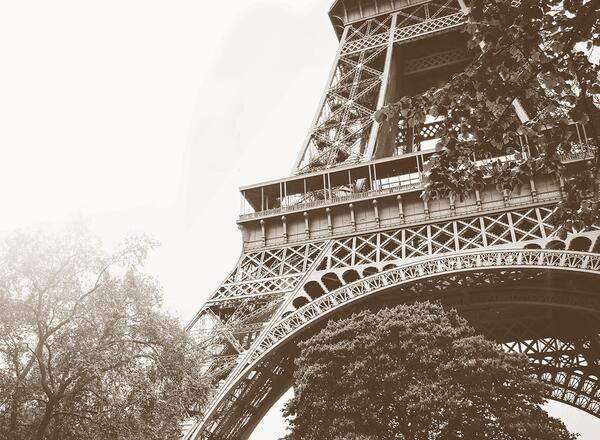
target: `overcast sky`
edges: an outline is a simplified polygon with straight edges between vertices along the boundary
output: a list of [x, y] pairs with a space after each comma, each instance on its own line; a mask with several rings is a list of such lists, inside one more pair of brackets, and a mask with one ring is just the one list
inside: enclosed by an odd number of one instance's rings
[[[25, 1], [0, 0], [0, 231], [84, 218], [107, 243], [118, 241], [130, 233], [149, 233], [163, 243], [148, 262], [148, 270], [163, 283], [166, 308], [186, 322], [232, 268], [241, 250], [240, 234], [235, 224], [239, 209], [239, 186], [287, 176], [312, 120], [338, 45], [326, 14], [331, 2], [325, 0], [134, 1], [130, 0]], [[571, 429], [582, 432], [582, 440], [597, 440], [600, 423], [583, 412], [554, 404], [552, 413], [563, 417]], [[273, 440], [282, 432], [283, 422], [276, 407], [254, 433], [253, 440]]]

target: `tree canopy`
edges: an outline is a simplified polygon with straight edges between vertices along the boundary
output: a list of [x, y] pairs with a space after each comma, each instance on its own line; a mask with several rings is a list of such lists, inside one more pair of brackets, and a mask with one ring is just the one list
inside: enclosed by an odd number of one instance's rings
[[142, 272], [142, 265], [152, 245], [151, 241], [141, 238], [131, 239], [113, 253], [105, 252], [98, 242], [82, 231], [58, 232], [16, 232], [0, 242], [0, 439], [9, 440], [31, 439], [68, 440], [93, 439], [179, 439], [180, 424], [190, 410], [206, 400], [207, 387], [200, 375], [203, 354], [176, 321], [160, 310], [160, 288], [155, 281]]
[[383, 309], [377, 312], [366, 311], [338, 321], [332, 321], [320, 332], [300, 344], [301, 352], [296, 362], [294, 396], [283, 409], [292, 430], [285, 440], [425, 440], [492, 439], [496, 440], [575, 439], [559, 420], [551, 417], [541, 408], [548, 387], [533, 377], [528, 359], [523, 355], [505, 353], [494, 343], [479, 335], [454, 311], [445, 311], [439, 304], [420, 303]]
[[[424, 124], [426, 116], [443, 117], [445, 129], [435, 152], [426, 165], [427, 184], [422, 197], [428, 199], [468, 196], [490, 183], [508, 194], [519, 191], [522, 184], [534, 174], [543, 173], [565, 178], [560, 155], [576, 150], [587, 149], [594, 157], [586, 164], [585, 171], [566, 179], [565, 188], [566, 195], [556, 215], [556, 224], [564, 229], [561, 234], [600, 222], [599, 183], [600, 160], [598, 150], [582, 144], [573, 128], [573, 123], [583, 123], [588, 138], [597, 145], [600, 134], [598, 49], [600, 45], [600, 2], [596, 0], [471, 0], [468, 4], [468, 16], [465, 31], [469, 37], [469, 48], [473, 55], [473, 62], [441, 88], [434, 88], [416, 96], [408, 96], [380, 111], [375, 117], [385, 124], [395, 124], [400, 118], [409, 128]], [[483, 165], [480, 160], [503, 156], [514, 155], [510, 160]]]

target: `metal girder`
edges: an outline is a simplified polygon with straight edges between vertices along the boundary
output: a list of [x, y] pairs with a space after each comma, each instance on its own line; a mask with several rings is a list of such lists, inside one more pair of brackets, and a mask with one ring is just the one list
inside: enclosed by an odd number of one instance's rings
[[[592, 290], [600, 278], [600, 228], [576, 232], [563, 241], [553, 236], [554, 204], [562, 194], [560, 185], [543, 181], [552, 197], [544, 199], [534, 194], [532, 180], [532, 196], [510, 203], [500, 200], [489, 209], [476, 193], [479, 204], [469, 207], [427, 207], [423, 219], [407, 222], [401, 205], [397, 219], [379, 218], [376, 198], [387, 193], [369, 192], [374, 207], [376, 228], [351, 227], [335, 232], [330, 217], [337, 201], [330, 195], [317, 200], [327, 211], [328, 230], [322, 235], [301, 234], [300, 239], [290, 239], [285, 231], [285, 216], [282, 240], [267, 242], [264, 226], [259, 246], [246, 246], [236, 266], [206, 302], [187, 328], [212, 355], [205, 366], [207, 376], [216, 386], [203, 420], [188, 425], [185, 440], [244, 440], [277, 397], [290, 385], [297, 341], [329, 320], [361, 306], [362, 302], [375, 306], [435, 298], [462, 311], [508, 350], [530, 355], [540, 378], [555, 387], [552, 396], [600, 417], [600, 391], [598, 387], [598, 325], [576, 334], [565, 328], [552, 332], [530, 317], [518, 315], [510, 322], [498, 316], [504, 306], [520, 312], [534, 306], [573, 311], [579, 318], [600, 316], [600, 295]], [[378, 128], [372, 115], [385, 104], [393, 50], [399, 45], [459, 28], [465, 21], [464, 1], [454, 0], [412, 2], [399, 10], [392, 3], [393, 14], [377, 14], [361, 21], [347, 21], [330, 75], [309, 134], [293, 168], [294, 174], [371, 159]], [[410, 75], [467, 60], [463, 51], [451, 50], [408, 60], [403, 73]], [[438, 121], [416, 129], [419, 140], [435, 139], [442, 128]], [[556, 324], [546, 317], [537, 321]], [[575, 152], [572, 161], [582, 160]], [[358, 198], [342, 200], [357, 203]]]
[[[474, 292], [487, 291], [499, 296], [503, 286], [513, 292], [503, 299], [485, 297], [482, 301], [492, 302], [506, 301], [512, 304], [537, 302], [554, 306], [562, 302], [567, 307], [573, 309], [581, 308], [600, 315], [600, 297], [589, 290], [587, 296], [577, 293], [578, 303], [574, 303], [563, 289], [554, 296], [548, 294], [540, 280], [547, 279], [548, 274], [564, 274], [565, 279], [573, 279], [578, 276], [600, 278], [600, 254], [538, 249], [499, 249], [492, 250], [473, 250], [449, 253], [412, 262], [346, 283], [287, 314], [281, 314], [262, 334], [246, 357], [245, 366], [238, 374], [239, 380], [229, 382], [229, 391], [221, 388], [221, 398], [209, 415], [210, 423], [206, 425], [206, 430], [192, 438], [215, 438], [217, 431], [222, 435], [220, 418], [222, 414], [237, 413], [238, 409], [227, 396], [235, 396], [245, 411], [260, 411], [250, 403], [255, 399], [242, 378], [251, 377], [252, 372], [268, 359], [277, 359], [284, 349], [305, 331], [323, 320], [338, 314], [344, 309], [367, 298], [376, 298], [386, 292], [393, 292], [397, 301], [414, 301], [428, 293], [432, 295], [466, 291], [470, 289]], [[538, 368], [540, 378], [558, 387], [565, 385], [553, 398], [572, 404], [596, 415], [600, 415], [596, 407], [597, 384], [589, 382], [591, 370], [585, 370], [581, 359], [590, 359], [596, 364], [598, 357], [586, 342], [572, 343], [554, 336], [534, 339], [516, 339], [503, 343], [508, 350], [527, 351]], [[581, 394], [574, 394], [563, 377], [576, 377], [591, 390], [582, 401]], [[526, 296], [520, 299], [509, 295], [519, 296], [519, 290], [511, 286], [528, 284], [539, 286], [537, 297]], [[243, 426], [239, 425], [224, 438], [238, 438]], [[581, 285], [590, 288], [591, 278]], [[549, 354], [551, 347], [558, 347], [553, 354]], [[390, 301], [392, 293], [385, 298]]]
[[[255, 362], [265, 349], [265, 345], [274, 344], [289, 331], [308, 321], [305, 317], [325, 309], [320, 301], [330, 305], [340, 304], [339, 299], [312, 299], [305, 287], [309, 282], [318, 284], [323, 292], [331, 290], [325, 279], [338, 280], [339, 285], [346, 285], [350, 276], [361, 280], [373, 273], [381, 273], [407, 264], [433, 258], [447, 258], [448, 263], [440, 262], [408, 268], [398, 277], [412, 280], [410, 287], [415, 292], [423, 292], [426, 286], [418, 277], [436, 268], [447, 272], [461, 260], [466, 252], [482, 252], [491, 248], [524, 258], [536, 250], [512, 253], [515, 246], [543, 247], [548, 246], [571, 247], [577, 236], [573, 236], [565, 242], [553, 238], [551, 222], [553, 207], [539, 207], [485, 214], [470, 218], [452, 219], [419, 226], [411, 226], [372, 233], [359, 233], [346, 237], [245, 252], [232, 272], [209, 300], [200, 316], [211, 316], [211, 327], [204, 330], [202, 341], [214, 348], [214, 363], [207, 368], [213, 377], [221, 377], [221, 384], [216, 396], [227, 393], [251, 363]], [[498, 288], [504, 279], [513, 280], [517, 273], [503, 271], [497, 277], [490, 273], [483, 278], [471, 277], [460, 282], [448, 276], [437, 280], [434, 285], [437, 290], [458, 289], [467, 293], [467, 286], [486, 287], [492, 280]], [[600, 231], [591, 231], [580, 234], [579, 247], [583, 238], [590, 250], [597, 239]], [[298, 318], [296, 301], [300, 298], [317, 309], [308, 308], [306, 316]], [[283, 279], [290, 283], [288, 289], [275, 295], [272, 291], [279, 285], [264, 283]], [[553, 260], [560, 266], [576, 264], [571, 257], [566, 256], [561, 260]], [[245, 291], [236, 290], [236, 295], [224, 295], [240, 285], [255, 287]], [[512, 261], [510, 257], [501, 257], [501, 263]], [[195, 321], [200, 325], [205, 321], [199, 318]], [[222, 398], [216, 397], [214, 402], [220, 402]]]
[[292, 170], [292, 175], [371, 159], [373, 154], [378, 126], [373, 119], [374, 113], [384, 105], [387, 86], [390, 77], [391, 55], [395, 44], [402, 44], [436, 34], [453, 30], [464, 24], [465, 16], [455, 0], [447, 0], [443, 3], [430, 2], [404, 8], [391, 14], [379, 16], [347, 25], [344, 31], [329, 79], [308, 135]]

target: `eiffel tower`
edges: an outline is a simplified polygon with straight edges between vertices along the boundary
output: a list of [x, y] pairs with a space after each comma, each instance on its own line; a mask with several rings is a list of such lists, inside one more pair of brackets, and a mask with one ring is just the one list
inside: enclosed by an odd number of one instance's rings
[[[600, 417], [600, 228], [571, 233], [563, 241], [555, 235], [552, 220], [555, 205], [565, 196], [564, 183], [546, 175], [533, 176], [518, 195], [499, 192], [492, 184], [465, 200], [421, 200], [424, 165], [443, 129], [440, 120], [430, 116], [420, 128], [407, 128], [401, 120], [389, 131], [374, 118], [378, 110], [404, 96], [417, 94], [446, 81], [470, 62], [463, 29], [467, 10], [463, 0], [336, 0], [328, 13], [340, 44], [312, 126], [289, 177], [240, 188], [244, 209], [237, 222], [243, 236], [243, 249], [239, 261], [190, 322], [188, 329], [212, 354], [204, 369], [217, 386], [201, 420], [185, 426], [185, 440], [245, 440], [270, 407], [290, 388], [298, 341], [318, 331], [327, 321], [366, 307], [372, 308], [424, 300], [439, 301], [458, 310], [477, 329], [503, 346], [508, 351], [528, 354], [540, 379], [553, 387], [549, 397]], [[571, 125], [578, 139], [570, 153], [561, 157], [568, 173], [578, 173], [595, 149], [583, 125]], [[522, 138], [522, 154], [530, 154], [526, 139]]]

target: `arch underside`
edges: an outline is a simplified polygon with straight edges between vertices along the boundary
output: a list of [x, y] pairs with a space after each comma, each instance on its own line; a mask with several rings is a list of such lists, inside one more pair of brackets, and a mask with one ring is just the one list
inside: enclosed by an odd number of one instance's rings
[[376, 310], [383, 307], [418, 301], [439, 301], [447, 307], [456, 308], [479, 332], [495, 340], [507, 351], [523, 353], [531, 358], [537, 377], [552, 386], [551, 399], [563, 402], [600, 417], [600, 291], [600, 274], [596, 273], [537, 268], [506, 267], [498, 269], [481, 268], [449, 274], [444, 273], [404, 284], [391, 286], [336, 310], [325, 318], [306, 327], [295, 336], [268, 353], [239, 383], [229, 398], [224, 400], [199, 437], [209, 439], [246, 439], [267, 411], [291, 385], [294, 366], [293, 361], [298, 352], [297, 343], [319, 330], [331, 319], [336, 319], [366, 308]]

